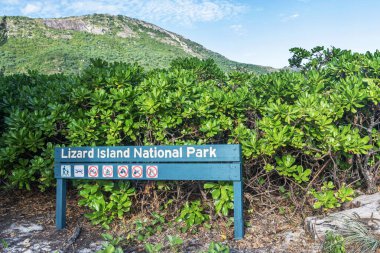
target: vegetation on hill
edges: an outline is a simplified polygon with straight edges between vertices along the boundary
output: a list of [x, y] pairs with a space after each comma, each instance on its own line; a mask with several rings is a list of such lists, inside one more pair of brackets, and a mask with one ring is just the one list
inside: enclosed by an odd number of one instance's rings
[[[193, 144], [228, 143], [241, 143], [244, 157], [244, 191], [246, 210], [253, 210], [255, 203], [249, 202], [255, 194], [269, 190], [293, 201], [292, 211], [301, 211], [307, 205], [321, 211], [336, 208], [353, 197], [355, 188], [372, 192], [376, 191], [380, 161], [380, 52], [361, 54], [335, 48], [327, 49], [320, 47], [309, 51], [299, 48], [292, 49], [291, 65], [300, 68], [299, 72], [282, 71], [263, 75], [235, 72], [225, 73], [211, 60], [204, 60], [183, 58], [173, 61], [168, 69], [147, 70], [135, 63], [111, 63], [101, 60], [95, 60], [79, 75], [44, 75], [33, 72], [26, 74], [0, 75], [0, 184], [2, 188], [12, 188], [31, 189], [38, 186], [43, 191], [54, 186], [53, 169], [53, 150], [54, 146]], [[131, 237], [142, 241], [168, 220], [182, 223], [186, 231], [192, 232], [210, 220], [209, 214], [215, 212], [227, 217], [231, 212], [233, 195], [231, 185], [223, 182], [205, 183], [202, 187], [192, 182], [161, 182], [153, 185], [137, 182], [88, 181], [75, 183], [81, 197], [80, 204], [89, 208], [90, 212], [87, 217], [95, 224], [100, 224], [106, 228], [116, 219], [137, 211], [135, 202], [149, 199], [149, 211], [153, 213], [161, 209], [172, 210], [164, 216], [155, 216], [155, 224], [145, 224], [141, 229], [153, 228], [142, 236], [138, 234]], [[155, 196], [159, 196], [164, 206], [155, 201]]]
[[257, 73], [266, 73], [273, 70], [272, 68], [235, 62], [228, 59], [221, 55], [206, 49], [202, 46], [181, 36], [140, 20], [129, 18], [125, 16], [116, 16], [95, 14], [86, 16], [55, 19], [34, 19], [23, 17], [6, 17], [8, 41], [0, 47], [0, 68], [4, 68], [6, 73], [24, 73], [28, 70], [34, 70], [47, 74], [57, 73], [78, 74], [89, 65], [91, 58], [101, 58], [110, 62], [118, 61], [129, 62], [137, 62], [146, 69], [167, 68], [171, 61], [179, 57], [197, 57], [201, 59], [212, 58], [223, 71], [239, 70], [244, 71], [251, 71]]
[[4, 16], [0, 24], [0, 46], [4, 44], [6, 42], [7, 38], [7, 34], [6, 19]]

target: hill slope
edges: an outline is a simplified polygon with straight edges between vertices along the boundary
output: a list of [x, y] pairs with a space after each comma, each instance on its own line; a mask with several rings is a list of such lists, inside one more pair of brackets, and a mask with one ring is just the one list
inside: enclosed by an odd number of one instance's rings
[[83, 16], [54, 19], [34, 19], [23, 17], [6, 17], [8, 41], [0, 47], [0, 67], [4, 67], [6, 73], [24, 72], [30, 69], [46, 73], [77, 73], [88, 64], [90, 58], [100, 58], [109, 61], [137, 62], [148, 69], [157, 68], [164, 68], [169, 66], [170, 61], [178, 57], [185, 57], [194, 56], [200, 58], [212, 58], [223, 70], [228, 71], [235, 69], [242, 69], [259, 73], [265, 73], [274, 70], [269, 67], [234, 62], [219, 54], [209, 50], [198, 44], [181, 36], [146, 22], [120, 15], [116, 16], [95, 14]]

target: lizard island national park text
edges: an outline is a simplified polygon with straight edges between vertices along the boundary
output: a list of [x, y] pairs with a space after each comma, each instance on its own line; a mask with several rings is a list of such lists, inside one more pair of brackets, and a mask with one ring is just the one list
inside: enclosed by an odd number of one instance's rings
[[162, 146], [124, 147], [76, 147], [62, 148], [59, 155], [61, 159], [130, 159], [137, 158], [154, 159], [161, 158], [165, 159], [198, 158], [218, 158], [218, 150], [219, 154], [223, 153], [223, 145], [209, 145], [207, 146]]

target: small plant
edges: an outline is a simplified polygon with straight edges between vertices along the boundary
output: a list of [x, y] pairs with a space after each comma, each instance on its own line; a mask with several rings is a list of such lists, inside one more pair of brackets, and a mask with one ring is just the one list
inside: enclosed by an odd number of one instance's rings
[[208, 249], [205, 253], [229, 253], [230, 251], [229, 247], [228, 246], [223, 244], [219, 242], [211, 242]]
[[6, 240], [2, 239], [0, 239], [1, 244], [4, 249], [8, 248], [9, 246]]
[[151, 222], [151, 226], [155, 227], [157, 232], [162, 232], [162, 225], [165, 224], [165, 220], [164, 216], [158, 213], [154, 212], [152, 214], [153, 220]]
[[156, 244], [146, 243], [144, 249], [145, 247], [145, 250], [149, 253], [157, 253], [161, 252], [162, 248], [163, 248], [163, 244], [161, 243]]
[[322, 252], [325, 253], [344, 253], [346, 252], [345, 248], [344, 239], [341, 235], [337, 234], [335, 234], [331, 231], [327, 231], [325, 235], [325, 239], [323, 243]]
[[102, 234], [103, 239], [107, 241], [107, 242], [103, 244], [103, 248], [100, 250], [96, 252], [99, 253], [122, 253], [124, 252], [120, 246], [119, 245], [122, 238], [120, 237], [116, 237], [115, 239], [112, 235], [108, 234]]
[[[180, 237], [168, 235], [166, 238], [168, 241], [171, 252], [179, 252], [179, 247], [183, 244], [183, 240]], [[163, 252], [164, 244], [162, 243], [154, 244], [150, 243], [146, 243], [145, 246], [145, 248], [146, 252], [150, 253], [154, 253]]]
[[177, 252], [179, 251], [179, 247], [183, 244], [183, 240], [180, 237], [168, 235], [167, 238], [167, 239], [169, 242], [170, 247], [172, 251], [173, 252]]
[[187, 232], [190, 228], [193, 232], [194, 227], [200, 225], [204, 222], [209, 219], [209, 216], [203, 213], [203, 206], [202, 208], [201, 203], [199, 200], [195, 201], [194, 201], [189, 204], [189, 202], [186, 202], [182, 210], [181, 211], [180, 216], [176, 219], [177, 223], [183, 221], [184, 222], [186, 226], [182, 227], [181, 230], [183, 232]]
[[313, 206], [314, 209], [322, 208], [325, 210], [340, 207], [342, 203], [347, 202], [352, 200], [352, 196], [354, 195], [354, 191], [353, 189], [348, 187], [344, 184], [342, 186], [338, 191], [334, 191], [335, 186], [334, 186], [333, 182], [329, 181], [330, 182], [324, 182], [320, 192], [318, 192], [314, 189], [311, 189], [310, 193], [313, 195], [316, 200], [316, 201]]
[[234, 199], [233, 187], [231, 183], [227, 182], [222, 182], [218, 183], [206, 183], [204, 184], [204, 188], [210, 190], [212, 197], [214, 201], [214, 205], [217, 213], [222, 213], [222, 215], [227, 216], [229, 211], [234, 209], [234, 207], [233, 203]]
[[314, 203], [313, 208], [317, 209], [319, 208], [330, 209], [335, 208], [340, 206], [340, 204], [335, 196], [333, 188], [334, 189], [335, 188], [334, 184], [330, 181], [331, 182], [324, 182], [320, 192], [318, 192], [314, 189], [313, 189], [309, 192], [315, 197], [317, 201]]
[[160, 232], [162, 232], [163, 226], [165, 222], [165, 218], [161, 215], [157, 213], [153, 212], [152, 215], [153, 219], [151, 220], [146, 219], [142, 220], [137, 220], [135, 223], [135, 228], [137, 239], [137, 240], [142, 241], [146, 240], [148, 238], [154, 234]]
[[[296, 165], [294, 164], [296, 160], [293, 156], [289, 155], [285, 155], [280, 158], [279, 157], [275, 157], [277, 165], [276, 169], [279, 175], [295, 178], [293, 179], [298, 183], [308, 182], [310, 179], [311, 170], [309, 169], [305, 169], [300, 165]], [[266, 165], [266, 170], [269, 171], [275, 167], [267, 166]]]
[[348, 187], [344, 184], [342, 186], [336, 193], [337, 198], [340, 199], [341, 203], [348, 202], [352, 200], [353, 199], [354, 191], [352, 188]]
[[149, 226], [147, 226], [148, 220], [146, 219], [142, 220], [136, 220], [135, 223], [135, 230], [136, 232], [137, 240], [142, 241], [143, 241], [147, 238], [151, 236], [152, 234], [149, 228]]
[[290, 198], [291, 197], [291, 193], [283, 186], [279, 186], [279, 191], [282, 196], [286, 198]]

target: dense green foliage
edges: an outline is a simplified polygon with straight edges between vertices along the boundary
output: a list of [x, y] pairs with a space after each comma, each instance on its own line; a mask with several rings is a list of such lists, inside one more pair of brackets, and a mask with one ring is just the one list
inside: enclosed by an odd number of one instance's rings
[[[18, 75], [0, 76], [0, 165], [1, 187], [30, 188], [37, 185], [42, 191], [53, 186], [53, 147], [59, 145], [81, 146], [88, 145], [133, 145], [231, 143], [241, 143], [245, 162], [244, 166], [245, 188], [247, 194], [252, 194], [258, 189], [281, 186], [299, 197], [306, 195], [315, 208], [333, 208], [350, 199], [353, 194], [351, 183], [358, 179], [370, 192], [376, 190], [377, 173], [380, 163], [379, 149], [380, 145], [380, 52], [360, 54], [337, 49], [322, 50], [316, 58], [310, 53], [298, 72], [283, 71], [260, 76], [235, 72], [224, 75], [212, 60], [182, 59], [174, 61], [169, 69], [158, 69], [147, 71], [137, 64], [113, 63], [96, 60], [79, 76], [41, 75], [34, 72]], [[121, 217], [131, 209], [132, 195], [140, 189], [138, 182], [134, 185], [92, 182], [87, 184], [79, 183], [82, 204], [90, 208], [94, 212], [88, 216], [95, 223], [107, 224], [115, 217]], [[218, 212], [228, 216], [233, 195], [230, 185], [224, 183], [204, 184]], [[177, 221], [190, 225], [201, 223], [207, 219], [204, 213], [206, 207], [196, 200], [183, 205]], [[173, 185], [169, 184], [158, 188], [158, 192], [164, 192]], [[334, 57], [325, 60], [324, 54], [330, 54], [331, 50]], [[293, 59], [305, 57], [296, 51]]]
[[86, 16], [47, 20], [22, 17], [7, 17], [8, 41], [3, 46], [1, 40], [2, 28], [0, 23], [0, 68], [5, 68], [6, 73], [20, 73], [35, 70], [45, 74], [58, 73], [72, 73], [77, 74], [90, 64], [90, 58], [101, 58], [108, 61], [138, 62], [142, 66], [148, 69], [169, 67], [172, 60], [178, 57], [187, 57], [212, 58], [224, 72], [238, 69], [260, 73], [268, 73], [272, 68], [249, 64], [245, 64], [232, 61], [219, 54], [206, 49], [202, 46], [183, 37], [143, 21], [122, 16], [116, 16], [95, 14]]
[[7, 30], [6, 21], [6, 17], [3, 17], [1, 22], [0, 25], [0, 46], [6, 43], [7, 39]]
[[204, 188], [210, 190], [212, 197], [214, 201], [215, 210], [217, 213], [221, 213], [225, 216], [227, 216], [229, 212], [230, 209], [234, 209], [233, 200], [234, 200], [233, 191], [233, 187], [231, 183], [230, 182], [214, 183], [209, 182], [211, 183], [206, 183], [204, 184]]
[[130, 187], [130, 182], [126, 181], [120, 181], [116, 184], [112, 182], [99, 182], [99, 184], [85, 184], [82, 186], [80, 186], [81, 189], [79, 193], [82, 198], [79, 202], [79, 205], [88, 207], [93, 212], [86, 215], [86, 217], [90, 219], [94, 225], [101, 224], [104, 228], [109, 228], [108, 224], [112, 222], [116, 218], [121, 219], [125, 213], [129, 212], [131, 208], [132, 204], [130, 197], [134, 195], [134, 189]]

